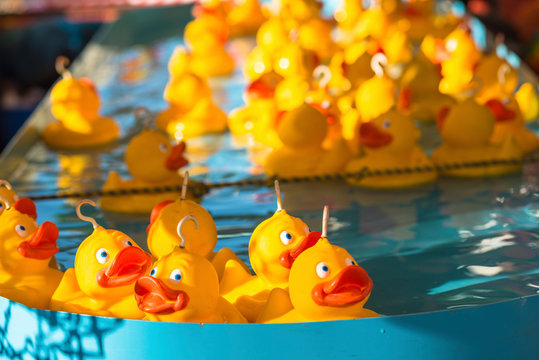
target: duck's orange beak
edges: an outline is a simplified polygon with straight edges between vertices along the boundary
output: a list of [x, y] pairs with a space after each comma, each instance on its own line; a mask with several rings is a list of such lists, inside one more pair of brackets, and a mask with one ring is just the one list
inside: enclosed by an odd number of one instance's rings
[[146, 233], [148, 234], [152, 225], [157, 219], [159, 215], [163, 208], [170, 204], [174, 202], [173, 200], [166, 200], [156, 205], [152, 210], [150, 219], [150, 223], [147, 227], [146, 229]]
[[349, 265], [343, 269], [330, 281], [317, 284], [313, 289], [311, 295], [313, 299], [318, 305], [323, 306], [343, 307], [357, 303], [365, 299], [371, 292], [373, 285], [372, 281], [365, 270], [361, 267], [357, 265]]
[[135, 287], [135, 296], [139, 309], [144, 312], [151, 313], [167, 314], [179, 311], [186, 307], [189, 301], [189, 297], [188, 294], [180, 290], [173, 290], [168, 287], [161, 281], [155, 278], [148, 276], [144, 276], [137, 280]]
[[18, 200], [17, 200], [13, 206], [15, 209], [21, 213], [29, 216], [35, 220], [37, 219], [37, 212], [35, 203], [30, 199], [28, 198], [22, 198]]
[[59, 251], [57, 244], [57, 241], [59, 233], [57, 226], [52, 222], [46, 221], [37, 228], [30, 240], [21, 242], [17, 250], [23, 257], [41, 260], [48, 259]]
[[436, 117], [437, 127], [440, 132], [442, 131], [445, 121], [450, 111], [450, 107], [446, 106], [445, 106], [441, 108], [440, 108], [438, 112]]
[[495, 116], [496, 122], [506, 122], [512, 120], [516, 116], [516, 112], [506, 107], [500, 100], [496, 99], [491, 99], [486, 102], [486, 106], [490, 109], [491, 113]]
[[308, 234], [298, 245], [291, 249], [288, 249], [282, 252], [280, 256], [280, 263], [284, 268], [290, 269], [292, 265], [295, 260], [302, 252], [316, 244], [320, 238], [322, 234], [317, 231], [313, 231]]
[[363, 123], [360, 127], [359, 133], [360, 137], [360, 142], [361, 144], [370, 148], [379, 148], [387, 145], [392, 142], [392, 135], [389, 133], [381, 130], [375, 125], [371, 123]]
[[96, 275], [96, 282], [102, 287], [106, 288], [124, 286], [132, 283], [145, 274], [151, 263], [151, 256], [139, 248], [130, 246], [123, 249], [116, 255], [109, 266], [99, 271]]
[[166, 158], [165, 164], [166, 168], [172, 171], [178, 170], [180, 168], [188, 164], [189, 163], [187, 159], [183, 157], [183, 154], [187, 145], [183, 141], [178, 144], [172, 148], [171, 154]]
[[264, 99], [273, 98], [274, 96], [276, 86], [280, 80], [279, 78], [268, 78], [264, 76], [250, 83], [247, 88], [246, 91], [249, 97], [253, 99]]
[[408, 87], [404, 87], [400, 92], [398, 98], [398, 104], [397, 106], [399, 110], [407, 110], [410, 108], [412, 100], [413, 92], [412, 94], [412, 89]]

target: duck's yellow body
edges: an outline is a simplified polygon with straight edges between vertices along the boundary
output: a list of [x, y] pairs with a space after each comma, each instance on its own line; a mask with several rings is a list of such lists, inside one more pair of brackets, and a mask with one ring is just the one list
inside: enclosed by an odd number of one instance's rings
[[102, 117], [98, 114], [100, 104], [97, 92], [91, 80], [84, 78], [78, 79], [68, 76], [60, 80], [53, 88], [50, 96], [52, 113], [58, 121], [48, 124], [43, 133], [43, 139], [47, 145], [59, 148], [72, 149], [92, 147], [107, 144], [119, 138], [119, 128], [113, 119]]
[[219, 295], [219, 281], [215, 269], [209, 261], [204, 257], [179, 248], [156, 261], [149, 276], [144, 276], [138, 280], [135, 289], [137, 303], [140, 309], [146, 313], [146, 319], [151, 320], [175, 322], [240, 323], [246, 323], [245, 319], [235, 307]]
[[108, 230], [97, 225], [91, 235], [81, 243], [76, 253], [74, 267], [67, 269], [57, 289], [52, 297], [50, 306], [52, 310], [66, 311], [84, 314], [134, 319], [142, 319], [144, 314], [138, 307], [134, 295], [134, 286], [137, 279], [148, 272], [151, 265], [151, 257], [138, 247], [135, 242], [123, 233], [115, 230]]
[[[416, 144], [420, 136], [420, 132], [415, 126], [411, 118], [395, 110], [390, 111], [381, 115], [369, 123], [362, 124], [359, 131], [361, 144], [363, 148], [364, 155], [349, 162], [345, 171], [356, 173], [362, 170], [381, 171], [395, 169], [423, 167], [433, 167], [433, 163]], [[369, 176], [357, 179], [349, 178], [348, 182], [361, 186], [375, 188], [399, 188], [413, 186], [433, 181], [437, 176], [435, 171], [403, 174], [393, 174], [378, 176]]]
[[9, 299], [33, 308], [47, 309], [52, 295], [62, 278], [62, 272], [49, 266], [55, 254], [58, 250], [56, 243], [58, 232], [57, 226], [48, 221], [38, 226], [35, 220], [37, 216], [33, 202], [26, 198], [11, 202], [0, 195], [0, 295]]
[[352, 257], [345, 249], [330, 244], [326, 238], [321, 238], [315, 245], [300, 254], [290, 269], [289, 286], [288, 293], [281, 289], [274, 289], [257, 321], [263, 323], [277, 323], [337, 320], [372, 317], [378, 317], [377, 313], [363, 307], [370, 295], [373, 285], [372, 281], [365, 270], [358, 265]]

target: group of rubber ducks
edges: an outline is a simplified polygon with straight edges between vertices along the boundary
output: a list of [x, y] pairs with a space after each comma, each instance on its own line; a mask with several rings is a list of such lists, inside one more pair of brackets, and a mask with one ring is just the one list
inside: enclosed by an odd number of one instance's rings
[[7, 181], [0, 181], [0, 244], [2, 251], [0, 258], [0, 295], [32, 307], [92, 315], [174, 322], [258, 323], [332, 320], [379, 316], [374, 312], [364, 308], [373, 287], [372, 280], [345, 249], [331, 244], [327, 238], [328, 209], [324, 209], [322, 232], [311, 231], [303, 221], [290, 215], [281, 207], [280, 192], [276, 182], [278, 208], [274, 215], [257, 226], [250, 239], [249, 256], [255, 276], [230, 248], [212, 251], [217, 241], [217, 231], [212, 217], [202, 206], [186, 198], [188, 173], [185, 180], [180, 198], [174, 201], [165, 201], [153, 209], [148, 230], [147, 245], [151, 254], [146, 253], [125, 233], [100, 226], [93, 218], [83, 215], [81, 209], [84, 204], [97, 205], [91, 200], [81, 200], [75, 209], [79, 218], [92, 224], [94, 231], [80, 243], [75, 256], [74, 267], [62, 272], [58, 270], [54, 256], [57, 251], [58, 229], [52, 222], [45, 222], [38, 226], [35, 204], [28, 198], [19, 198]]

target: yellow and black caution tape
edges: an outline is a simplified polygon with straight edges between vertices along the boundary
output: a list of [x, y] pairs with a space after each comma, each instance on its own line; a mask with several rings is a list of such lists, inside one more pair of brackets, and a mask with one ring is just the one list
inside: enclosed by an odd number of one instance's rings
[[[187, 187], [195, 197], [199, 197], [210, 191], [211, 189], [229, 187], [248, 186], [262, 186], [273, 187], [275, 178], [282, 184], [291, 183], [334, 181], [342, 181], [348, 179], [361, 179], [366, 177], [400, 175], [419, 173], [431, 172], [435, 171], [439, 172], [469, 168], [476, 168], [492, 166], [509, 165], [522, 165], [526, 163], [532, 163], [539, 162], [539, 155], [529, 155], [522, 158], [500, 159], [466, 162], [447, 163], [429, 166], [423, 166], [407, 167], [373, 170], [365, 168], [358, 172], [348, 173], [346, 172], [340, 173], [293, 177], [256, 178], [243, 180], [211, 183], [194, 182]], [[77, 192], [63, 192], [54, 194], [38, 195], [29, 195], [27, 197], [35, 201], [40, 200], [45, 200], [69, 198], [87, 198], [111, 196], [141, 195], [174, 192], [180, 193], [182, 185], [177, 185], [161, 186], [142, 188], [99, 190], [93, 190]]]

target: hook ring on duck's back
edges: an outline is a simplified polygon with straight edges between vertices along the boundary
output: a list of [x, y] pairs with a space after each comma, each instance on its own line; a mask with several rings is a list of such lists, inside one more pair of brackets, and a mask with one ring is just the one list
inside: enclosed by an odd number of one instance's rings
[[143, 120], [143, 123], [145, 128], [150, 128], [154, 122], [154, 118], [153, 114], [148, 108], [143, 106], [139, 106], [134, 110], [134, 114], [136, 121], [140, 118], [144, 119]]
[[99, 226], [94, 218], [87, 216], [86, 216], [81, 213], [81, 209], [82, 205], [87, 204], [89, 204], [95, 207], [97, 207], [96, 203], [94, 201], [87, 199], [83, 199], [78, 202], [76, 209], [76, 213], [79, 218], [80, 219], [91, 223], [94, 229], [95, 229]]
[[0, 202], [4, 203], [6, 209], [10, 209], [11, 208], [11, 204], [8, 199], [7, 199], [4, 197], [0, 196]]
[[177, 228], [177, 233], [181, 240], [180, 247], [181, 248], [185, 248], [185, 237], [181, 229], [183, 225], [186, 221], [191, 220], [193, 221], [195, 225], [195, 229], [198, 229], [198, 221], [196, 217], [191, 215], [190, 215], [183, 217], [179, 222]]

